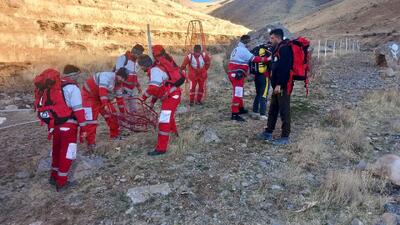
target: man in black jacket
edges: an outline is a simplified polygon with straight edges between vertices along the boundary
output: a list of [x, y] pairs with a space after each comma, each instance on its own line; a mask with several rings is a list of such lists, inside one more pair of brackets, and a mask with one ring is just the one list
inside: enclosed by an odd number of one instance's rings
[[[284, 34], [282, 29], [275, 29], [270, 32], [271, 43], [274, 47], [272, 68], [271, 75], [271, 84], [273, 91], [268, 116], [267, 128], [265, 130], [261, 135], [264, 140], [269, 141], [276, 145], [285, 145], [290, 143], [289, 139], [290, 129], [290, 94], [287, 89], [290, 76], [290, 72], [293, 62], [293, 54], [287, 40], [283, 40]], [[280, 138], [273, 141], [272, 135], [278, 118], [278, 114], [280, 114], [282, 125], [282, 133]]]

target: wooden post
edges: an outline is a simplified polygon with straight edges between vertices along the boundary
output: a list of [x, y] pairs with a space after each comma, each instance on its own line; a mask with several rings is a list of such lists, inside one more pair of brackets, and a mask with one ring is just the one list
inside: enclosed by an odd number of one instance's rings
[[336, 56], [336, 41], [334, 41], [333, 46], [333, 56]]
[[320, 56], [321, 44], [321, 40], [319, 40], [318, 43], [318, 49], [317, 56], [319, 62]]
[[151, 35], [150, 24], [147, 24], [147, 32], [148, 48], [148, 53], [150, 57], [154, 60], [152, 49], [152, 44]]

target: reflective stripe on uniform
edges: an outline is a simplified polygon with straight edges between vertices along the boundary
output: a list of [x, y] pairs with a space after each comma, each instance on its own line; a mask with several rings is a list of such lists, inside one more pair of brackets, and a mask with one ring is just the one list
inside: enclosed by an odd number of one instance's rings
[[86, 121], [86, 124], [97, 124], [97, 121], [95, 120], [89, 120], [91, 121]]
[[155, 81], [151, 81], [150, 80], [149, 85], [161, 86], [162, 82]]
[[100, 100], [108, 100], [108, 97], [106, 96], [102, 96], [101, 95]]
[[158, 133], [160, 134], [158, 135], [169, 136], [169, 132], [159, 131]]
[[242, 62], [234, 60], [231, 60], [229, 63], [237, 65], [244, 65], [248, 66], [249, 65], [245, 62]]
[[83, 122], [78, 124], [80, 125], [78, 126], [82, 127], [87, 125], [87, 123], [85, 122]]
[[59, 169], [55, 167], [50, 168], [54, 171], [58, 171]]
[[232, 103], [232, 106], [239, 106], [241, 104], [237, 103]]
[[75, 111], [79, 110], [83, 108], [84, 107], [80, 104], [81, 105], [72, 106], [72, 110]]
[[58, 176], [64, 177], [68, 176], [68, 173], [66, 173], [58, 172]]

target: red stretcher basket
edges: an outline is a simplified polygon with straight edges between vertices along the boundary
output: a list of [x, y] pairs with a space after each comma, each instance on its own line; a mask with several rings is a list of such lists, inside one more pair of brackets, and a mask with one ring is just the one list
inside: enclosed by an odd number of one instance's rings
[[140, 99], [136, 97], [125, 97], [124, 100], [125, 113], [119, 112], [117, 103], [110, 103], [117, 109], [116, 112], [111, 115], [116, 117], [118, 121], [120, 126], [134, 132], [146, 132], [150, 129], [156, 129], [158, 122], [158, 115], [153, 109]]

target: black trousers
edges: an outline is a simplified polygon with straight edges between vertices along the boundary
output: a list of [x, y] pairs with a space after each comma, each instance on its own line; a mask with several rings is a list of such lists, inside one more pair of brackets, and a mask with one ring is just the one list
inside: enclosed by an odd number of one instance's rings
[[263, 75], [257, 74], [254, 81], [255, 82], [256, 94], [253, 104], [253, 112], [258, 113], [260, 113], [260, 115], [266, 115], [267, 102], [267, 98], [269, 87], [269, 78], [267, 78]]
[[289, 137], [291, 128], [290, 107], [290, 95], [288, 95], [286, 90], [284, 90], [279, 94], [272, 94], [269, 111], [268, 116], [268, 120], [267, 125], [266, 132], [271, 133], [275, 130], [276, 123], [278, 118], [278, 114], [279, 114], [282, 122], [282, 133], [281, 137]]

